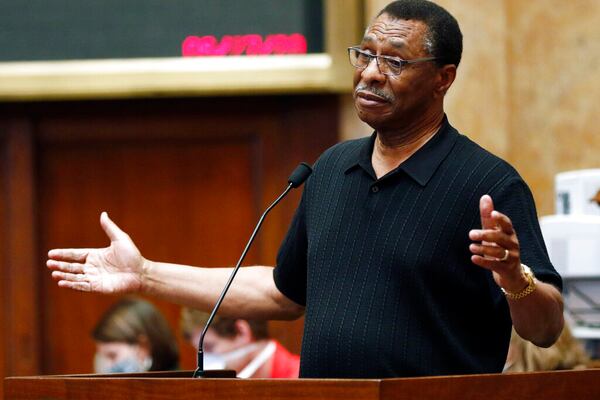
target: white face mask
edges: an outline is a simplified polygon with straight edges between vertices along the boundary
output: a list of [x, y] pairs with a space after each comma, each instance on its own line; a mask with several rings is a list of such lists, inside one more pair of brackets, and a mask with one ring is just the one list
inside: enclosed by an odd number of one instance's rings
[[[207, 353], [204, 354], [205, 358], [204, 363], [205, 369], [224, 369], [228, 362], [243, 357], [260, 346], [260, 343], [252, 343], [243, 347], [223, 354]], [[275, 342], [270, 341], [261, 352], [240, 371], [237, 375], [238, 378], [248, 378], [254, 375], [254, 374], [274, 353], [276, 349]]]
[[241, 347], [228, 352], [223, 353], [205, 352], [204, 355], [204, 369], [208, 370], [215, 369], [224, 369], [227, 365], [229, 363], [243, 357], [247, 355], [258, 348], [259, 344], [257, 343], [251, 343]]
[[128, 356], [116, 362], [111, 362], [101, 355], [96, 355], [94, 359], [94, 370], [98, 373], [102, 374], [113, 373], [126, 373], [145, 372], [149, 370], [152, 365], [152, 360], [149, 356], [142, 360], [134, 356]]
[[204, 369], [209, 370], [220, 370], [226, 368], [226, 363], [225, 359], [221, 354], [206, 352], [203, 356], [203, 360]]
[[108, 343], [106, 344], [99, 344], [94, 359], [94, 369], [96, 373], [106, 374], [107, 373], [123, 373], [146, 372], [152, 367], [152, 358], [148, 355], [141, 358], [140, 353], [139, 346], [125, 343]]

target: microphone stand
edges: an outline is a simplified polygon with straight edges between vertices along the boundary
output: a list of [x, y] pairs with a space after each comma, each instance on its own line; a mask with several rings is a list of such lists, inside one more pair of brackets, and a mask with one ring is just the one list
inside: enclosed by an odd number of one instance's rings
[[209, 317], [200, 337], [197, 358], [197, 367], [193, 374], [193, 378], [236, 378], [236, 372], [232, 370], [204, 370], [203, 361], [203, 348], [204, 338], [210, 325], [222, 303], [224, 298], [248, 251], [266, 216], [289, 192], [293, 188], [297, 186], [291, 181], [284, 191], [265, 211], [260, 218], [247, 244], [231, 274], [216, 304]]

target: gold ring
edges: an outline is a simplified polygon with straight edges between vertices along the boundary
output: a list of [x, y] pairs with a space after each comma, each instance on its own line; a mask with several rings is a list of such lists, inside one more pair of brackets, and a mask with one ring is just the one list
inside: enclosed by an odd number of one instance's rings
[[498, 259], [498, 261], [506, 261], [508, 259], [509, 255], [509, 251], [506, 249], [504, 249], [505, 253], [503, 257]]

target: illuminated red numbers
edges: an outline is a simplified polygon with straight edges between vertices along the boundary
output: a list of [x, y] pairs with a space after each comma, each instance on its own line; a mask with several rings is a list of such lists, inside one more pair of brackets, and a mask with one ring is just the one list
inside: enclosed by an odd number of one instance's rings
[[225, 35], [219, 42], [215, 36], [189, 36], [182, 42], [182, 55], [185, 57], [198, 56], [213, 56], [236, 55], [265, 55], [274, 54], [278, 55], [291, 54], [303, 54], [307, 53], [307, 44], [306, 39], [303, 35], [295, 33], [290, 35], [282, 34], [275, 34], [269, 35], [263, 40], [262, 36], [256, 34], [242, 35]]

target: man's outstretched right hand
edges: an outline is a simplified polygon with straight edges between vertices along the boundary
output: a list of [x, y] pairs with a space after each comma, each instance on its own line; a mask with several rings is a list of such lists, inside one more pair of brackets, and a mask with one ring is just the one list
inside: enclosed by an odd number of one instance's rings
[[129, 236], [124, 232], [108, 217], [107, 212], [102, 212], [100, 219], [101, 226], [111, 241], [110, 247], [95, 249], [51, 249], [48, 254], [47, 267], [53, 271], [52, 276], [54, 280], [58, 281], [58, 286], [83, 291], [112, 294], [130, 293], [140, 291], [142, 287], [142, 277], [145, 260]]

